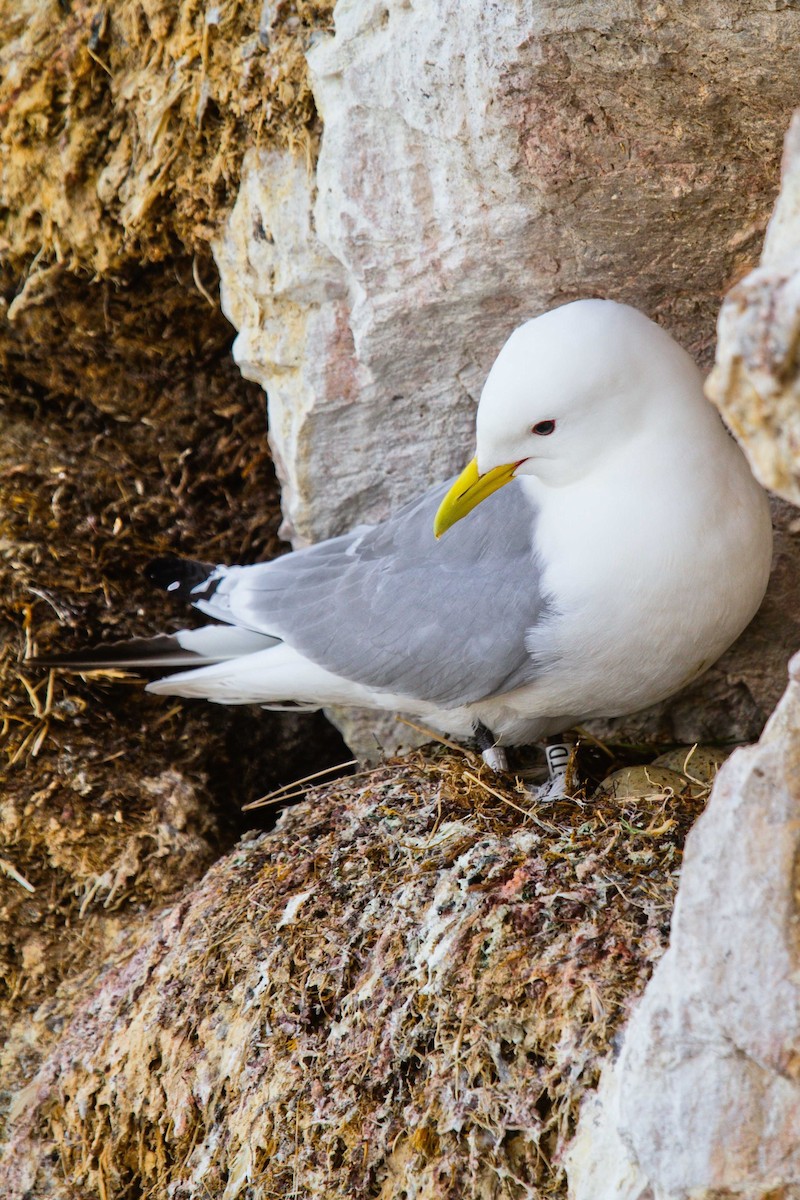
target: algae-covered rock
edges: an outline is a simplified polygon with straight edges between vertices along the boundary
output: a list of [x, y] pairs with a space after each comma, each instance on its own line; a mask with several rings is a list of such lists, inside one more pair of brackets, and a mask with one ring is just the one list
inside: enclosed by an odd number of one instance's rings
[[572, 1132], [580, 1099], [595, 1084], [598, 1064], [665, 947], [683, 838], [700, 805], [677, 795], [662, 795], [658, 808], [636, 800], [534, 805], [524, 792], [481, 776], [468, 760], [418, 756], [321, 789], [284, 814], [274, 832], [245, 839], [148, 930], [137, 929], [103, 973], [76, 980], [36, 1013], [34, 1030], [55, 1022], [61, 1033], [34, 1078], [13, 1100], [7, 1153], [0, 1171], [8, 1200], [62, 1195], [68, 1180], [76, 1194], [121, 1196], [127, 1191], [258, 1199], [275, 1196], [480, 1198], [563, 1195], [562, 1152]]
[[202, 252], [236, 194], [239, 166], [248, 144], [273, 142], [311, 155], [319, 131], [303, 52], [315, 30], [328, 28], [334, 0], [299, 0], [273, 5], [247, 0], [211, 6], [188, 0], [123, 0], [112, 5], [86, 0], [25, 0], [0, 12], [0, 92], [3, 214], [0, 249], [3, 259], [29, 272], [30, 293], [40, 292], [53, 265], [81, 266], [106, 277], [130, 262], [172, 259], [178, 249]]

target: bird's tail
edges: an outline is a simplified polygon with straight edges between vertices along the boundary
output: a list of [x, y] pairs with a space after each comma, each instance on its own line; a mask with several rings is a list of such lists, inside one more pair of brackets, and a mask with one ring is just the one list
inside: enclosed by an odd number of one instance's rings
[[[160, 634], [146, 638], [138, 638], [86, 648], [75, 652], [37, 655], [26, 660], [31, 665], [83, 672], [87, 671], [148, 673], [209, 666], [270, 648], [279, 642], [278, 638], [230, 624], [212, 624], [196, 629], [183, 629], [171, 634]], [[225, 568], [191, 560], [163, 556], [148, 563], [143, 572], [149, 581], [178, 598], [202, 607], [212, 598], [225, 574]]]
[[30, 665], [82, 672], [91, 671], [125, 671], [144, 674], [211, 665], [267, 649], [277, 643], [279, 639], [232, 626], [214, 624], [195, 629], [180, 630], [173, 634], [159, 634], [150, 638], [138, 638], [89, 648], [70, 653], [37, 655], [26, 660]]

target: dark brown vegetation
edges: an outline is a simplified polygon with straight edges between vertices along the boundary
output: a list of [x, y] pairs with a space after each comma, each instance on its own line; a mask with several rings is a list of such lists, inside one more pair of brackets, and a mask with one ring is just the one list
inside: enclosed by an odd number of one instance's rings
[[[4, 161], [0, 216], [0, 699], [3, 768], [0, 831], [0, 1040], [64, 980], [105, 956], [120, 931], [190, 886], [244, 828], [239, 805], [284, 781], [345, 756], [341, 741], [322, 717], [298, 718], [149, 699], [138, 686], [36, 672], [23, 663], [27, 648], [57, 649], [178, 626], [187, 617], [142, 580], [141, 567], [154, 553], [175, 552], [226, 561], [249, 561], [278, 553], [279, 498], [267, 447], [263, 393], [242, 379], [229, 354], [233, 332], [219, 311], [208, 240], [232, 201], [244, 151], [260, 141], [296, 145], [313, 158], [318, 132], [301, 50], [316, 27], [327, 26], [331, 3], [279, 3], [271, 27], [259, 29], [261, 3], [222, 4], [217, 25], [207, 5], [156, 0], [118, 5], [37, 2], [0, 6], [0, 132]], [[4, 1074], [6, 1095], [30, 1064], [26, 1056]]]

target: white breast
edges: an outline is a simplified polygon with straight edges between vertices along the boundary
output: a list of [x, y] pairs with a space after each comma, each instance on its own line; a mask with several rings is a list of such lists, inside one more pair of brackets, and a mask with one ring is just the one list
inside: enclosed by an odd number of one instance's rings
[[544, 566], [544, 586], [555, 606], [551, 619], [530, 635], [530, 650], [552, 665], [532, 687], [521, 690], [512, 707], [584, 716], [613, 716], [641, 709], [675, 692], [710, 666], [743, 630], [757, 610], [766, 588], [771, 560], [771, 525], [766, 495], [756, 483], [741, 452], [719, 424], [718, 435], [683, 445], [661, 439], [629, 448], [623, 457], [605, 465], [605, 479], [594, 476], [564, 489], [544, 489], [534, 480], [527, 481], [541, 503], [537, 539]]

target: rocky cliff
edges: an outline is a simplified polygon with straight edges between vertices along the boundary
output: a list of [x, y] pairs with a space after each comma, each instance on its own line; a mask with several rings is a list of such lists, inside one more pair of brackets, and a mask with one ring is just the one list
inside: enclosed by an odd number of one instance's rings
[[[597, 727], [601, 738], [756, 741], [785, 686], [787, 661], [800, 644], [797, 496], [797, 126], [789, 136], [777, 209], [782, 140], [800, 96], [795, 60], [800, 16], [791, 4], [724, 2], [677, 4], [365, 0], [101, 5], [32, 1], [0, 7], [0, 248], [3, 288], [0, 516], [4, 765], [0, 859], [4, 1147], [0, 1176], [8, 1196], [121, 1197], [149, 1190], [181, 1196], [566, 1196], [596, 1200], [800, 1195], [796, 1146], [796, 680], [756, 746], [733, 754], [690, 841], [668, 941], [684, 837], [707, 792], [685, 777], [670, 790], [540, 812], [509, 782], [487, 782], [474, 762], [423, 755], [311, 795], [271, 832], [238, 843], [240, 802], [342, 754], [323, 727], [162, 704], [128, 688], [34, 676], [21, 663], [25, 643], [119, 637], [178, 620], [137, 581], [138, 562], [169, 549], [204, 557], [249, 559], [277, 552], [277, 498], [263, 433], [264, 390], [286, 534], [298, 544], [381, 515], [470, 455], [473, 411], [487, 367], [511, 327], [547, 306], [585, 294], [627, 300], [662, 322], [709, 368], [724, 299], [711, 393], [776, 499], [776, 564], [765, 608], [742, 639], [692, 690], [637, 720]], [[396, 736], [370, 719], [351, 735], [363, 745]]]

